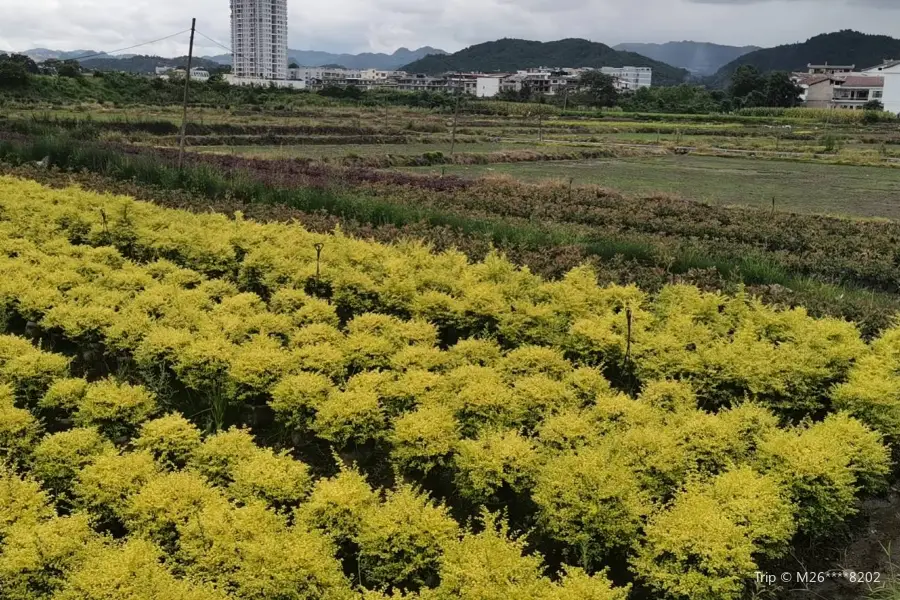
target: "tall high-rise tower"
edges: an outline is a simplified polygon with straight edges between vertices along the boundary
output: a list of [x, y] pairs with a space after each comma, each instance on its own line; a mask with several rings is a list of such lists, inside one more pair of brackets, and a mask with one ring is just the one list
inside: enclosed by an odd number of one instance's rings
[[287, 0], [230, 0], [231, 10], [233, 60], [232, 74], [240, 78], [287, 79]]

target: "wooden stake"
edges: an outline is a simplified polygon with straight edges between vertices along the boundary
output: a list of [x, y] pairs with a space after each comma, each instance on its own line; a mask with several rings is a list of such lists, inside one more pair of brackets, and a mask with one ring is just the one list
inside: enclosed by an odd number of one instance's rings
[[190, 42], [187, 68], [185, 76], [185, 82], [183, 106], [183, 116], [180, 135], [179, 152], [178, 167], [180, 172], [183, 166], [187, 117], [187, 113], [189, 90], [190, 79], [192, 64], [192, 55], [196, 22], [196, 18], [192, 18], [192, 22]]

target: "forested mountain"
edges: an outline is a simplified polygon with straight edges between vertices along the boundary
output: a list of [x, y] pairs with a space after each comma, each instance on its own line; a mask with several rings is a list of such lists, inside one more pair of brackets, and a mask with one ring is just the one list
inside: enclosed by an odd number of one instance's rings
[[[130, 58], [95, 58], [79, 61], [83, 68], [92, 70], [109, 71], [120, 71], [138, 74], [151, 74], [155, 72], [155, 68], [164, 66], [177, 67], [185, 67], [188, 61], [186, 56], [174, 58], [168, 58], [153, 56], [136, 55]], [[192, 67], [211, 69], [221, 69], [223, 65], [203, 58], [193, 57]]]
[[[446, 54], [443, 50], [426, 46], [415, 50], [400, 48], [391, 54], [380, 53], [340, 54], [311, 50], [288, 49], [289, 61], [302, 66], [316, 67], [337, 64], [350, 69], [367, 69], [394, 70], [408, 63], [419, 59], [431, 54]], [[232, 58], [230, 54], [204, 57], [219, 63], [228, 65], [232, 64]]]
[[720, 86], [725, 84], [735, 70], [742, 65], [753, 65], [763, 72], [772, 71], [805, 71], [808, 63], [821, 64], [826, 62], [835, 65], [855, 65], [858, 70], [879, 64], [885, 59], [900, 58], [900, 40], [888, 36], [866, 34], [850, 30], [843, 30], [838, 32], [818, 35], [804, 42], [779, 46], [749, 53], [723, 66], [716, 74], [712, 83]]
[[660, 44], [650, 43], [624, 43], [613, 47], [615, 50], [633, 52], [670, 65], [686, 69], [696, 75], [711, 75], [715, 73], [724, 65], [743, 55], [761, 49], [756, 46], [749, 46], [737, 47], [704, 42], [683, 41]]
[[456, 53], [444, 56], [428, 56], [407, 65], [402, 69], [409, 72], [435, 74], [451, 71], [511, 72], [521, 69], [540, 67], [594, 67], [609, 66], [613, 67], [632, 66], [653, 68], [653, 84], [662, 85], [681, 83], [689, 74], [687, 70], [675, 67], [632, 52], [617, 51], [606, 45], [581, 39], [568, 39], [551, 42], [544, 42], [515, 39], [502, 39], [472, 46]]

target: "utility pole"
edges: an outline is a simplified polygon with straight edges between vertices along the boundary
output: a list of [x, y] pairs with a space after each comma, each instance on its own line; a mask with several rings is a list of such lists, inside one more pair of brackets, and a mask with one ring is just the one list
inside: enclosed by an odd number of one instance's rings
[[564, 89], [564, 97], [563, 116], [567, 112], [567, 108], [569, 91], [568, 84]]
[[460, 88], [459, 81], [457, 81], [456, 99], [452, 131], [451, 149], [450, 152], [451, 157], [454, 155], [456, 142], [456, 135], [460, 102]]
[[193, 18], [192, 21], [188, 61], [185, 77], [185, 82], [183, 106], [183, 117], [181, 126], [178, 164], [179, 172], [183, 168], [187, 115], [189, 88], [192, 64], [192, 56], [195, 32], [196, 18]]

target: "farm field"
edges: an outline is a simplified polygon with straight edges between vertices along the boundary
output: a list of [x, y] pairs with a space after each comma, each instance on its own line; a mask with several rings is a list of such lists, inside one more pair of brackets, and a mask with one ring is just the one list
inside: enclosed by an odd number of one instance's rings
[[[178, 100], [178, 91], [146, 82], [119, 91], [107, 80], [40, 79], [54, 101], [41, 103], [36, 86], [0, 117], [0, 600], [683, 600], [896, 600], [900, 581], [900, 283], [900, 120], [875, 112], [745, 109], [729, 114], [644, 114], [465, 99], [423, 94], [405, 99], [394, 94], [356, 100], [270, 90], [195, 87], [208, 102], [190, 108], [184, 157], [179, 156], [180, 111], [175, 107], [129, 105], [129, 89]], [[756, 572], [878, 572], [877, 581], [761, 585]], [[59, 102], [66, 88], [78, 96], [101, 84], [113, 100], [96, 105]], [[794, 159], [772, 159], [773, 145]]]
[[[734, 205], [770, 209], [774, 197], [777, 209], [804, 213], [844, 215], [858, 217], [900, 218], [900, 169], [807, 163], [803, 162], [698, 156], [671, 156], [660, 157], [620, 158], [550, 162], [484, 165], [447, 165], [445, 173], [469, 177], [480, 177], [486, 175], [507, 175], [519, 180], [535, 182], [548, 179], [568, 182], [571, 178], [577, 185], [596, 185], [635, 195], [667, 193], [715, 205]], [[420, 167], [415, 172], [437, 173], [434, 167]]]
[[0, 296], [7, 319], [0, 340], [0, 489], [8, 496], [0, 526], [0, 584], [20, 598], [110, 598], [150, 584], [165, 597], [219, 600], [289, 598], [445, 600], [504, 596], [553, 600], [738, 599], [754, 586], [754, 572], [789, 564], [791, 547], [833, 535], [859, 515], [862, 501], [887, 489], [891, 476], [890, 452], [900, 437], [896, 327], [865, 343], [854, 323], [768, 307], [745, 294], [708, 293], [687, 285], [668, 285], [652, 296], [633, 286], [601, 286], [591, 267], [575, 268], [558, 280], [544, 280], [494, 254], [474, 263], [458, 252], [435, 253], [416, 241], [389, 245], [237, 216], [169, 209], [131, 199], [0, 176]]
[[[449, 155], [451, 144], [443, 140], [439, 140], [434, 143], [424, 144], [351, 144], [317, 145], [259, 146], [254, 145], [240, 146], [194, 146], [190, 149], [195, 152], [218, 154], [229, 154], [254, 158], [331, 158], [361, 156], [374, 156], [391, 154], [402, 155], [420, 155], [432, 152], [441, 152]], [[496, 143], [458, 142], [456, 148], [458, 152], [473, 153], [484, 153], [528, 149], [523, 143]]]

